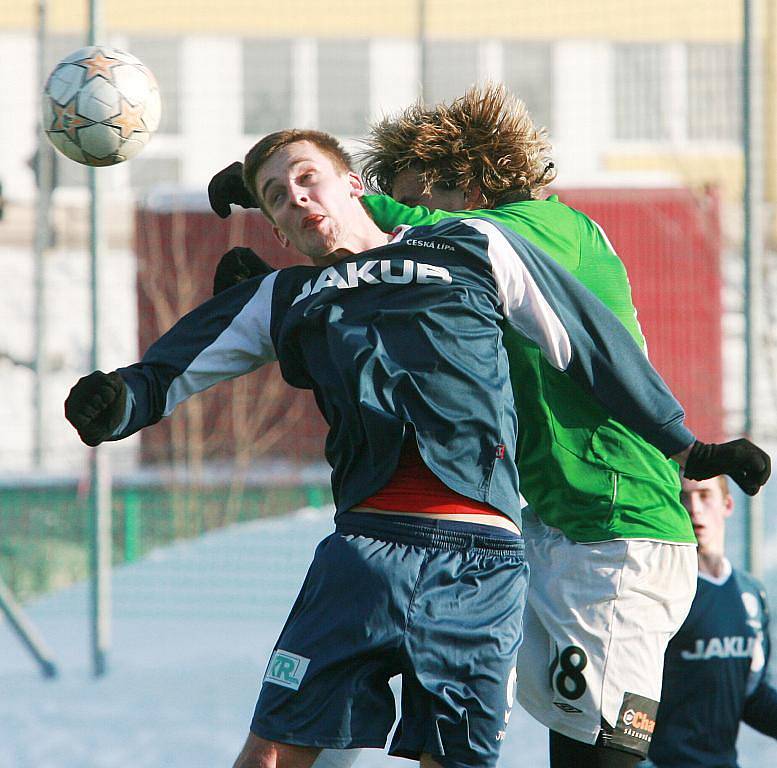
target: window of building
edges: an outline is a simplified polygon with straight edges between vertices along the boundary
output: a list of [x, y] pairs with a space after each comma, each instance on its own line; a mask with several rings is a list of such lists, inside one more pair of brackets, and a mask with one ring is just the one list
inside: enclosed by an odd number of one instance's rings
[[665, 113], [665, 101], [663, 97], [665, 90], [667, 59], [663, 46], [658, 44], [615, 44], [614, 51], [615, 138], [621, 140], [646, 141], [662, 141], [669, 138], [668, 117]]
[[369, 115], [369, 91], [370, 85], [369, 42], [362, 40], [320, 40], [318, 46], [318, 89], [319, 123], [321, 129], [339, 136], [361, 136], [366, 134]]
[[742, 97], [741, 93], [742, 71], [742, 51], [740, 45], [724, 43], [694, 43], [687, 46], [687, 131], [689, 140], [740, 141], [742, 126]]
[[469, 41], [428, 41], [426, 45], [426, 63], [427, 71], [423, 73], [425, 102], [433, 104], [443, 101], [447, 102], [461, 96], [465, 90], [478, 82], [478, 43]]
[[242, 81], [244, 105], [243, 110], [243, 133], [257, 136], [265, 134], [290, 126], [291, 122], [293, 60], [291, 42], [287, 40], [273, 40], [257, 38], [249, 38], [242, 41]]
[[503, 63], [503, 82], [514, 94], [525, 102], [537, 126], [542, 126], [551, 130], [553, 88], [552, 83], [552, 52], [550, 43], [511, 41], [504, 44]]

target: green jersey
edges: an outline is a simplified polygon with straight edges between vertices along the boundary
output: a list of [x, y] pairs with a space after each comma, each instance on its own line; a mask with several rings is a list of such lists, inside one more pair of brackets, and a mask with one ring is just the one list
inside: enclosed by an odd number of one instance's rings
[[[517, 455], [522, 493], [541, 520], [577, 542], [591, 542], [623, 538], [645, 538], [681, 543], [696, 543], [689, 517], [679, 500], [680, 488], [678, 466], [640, 437], [610, 416], [593, 396], [546, 362], [536, 346], [508, 327], [504, 335], [519, 422]], [[599, 226], [587, 216], [559, 202], [557, 197], [512, 203], [493, 210], [449, 212], [407, 207], [386, 196], [365, 196], [364, 203], [377, 224], [388, 232], [400, 223], [413, 226], [431, 224], [449, 216], [486, 218], [514, 231], [541, 248], [577, 278], [613, 312], [642, 347], [646, 346], [637, 320], [626, 270]]]

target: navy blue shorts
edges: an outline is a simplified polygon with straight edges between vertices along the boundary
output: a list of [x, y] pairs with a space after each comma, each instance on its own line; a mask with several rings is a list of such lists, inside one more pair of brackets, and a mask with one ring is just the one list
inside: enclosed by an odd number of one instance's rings
[[419, 521], [366, 513], [344, 513], [337, 518], [337, 531], [321, 542], [267, 668], [251, 727], [253, 734], [280, 743], [331, 748], [384, 747], [395, 718], [395, 705], [388, 679], [402, 675], [401, 717], [389, 754], [415, 758], [426, 752], [447, 768], [495, 765], [513, 702], [516, 653], [521, 640], [522, 616], [529, 576], [520, 536], [491, 527], [437, 520]]

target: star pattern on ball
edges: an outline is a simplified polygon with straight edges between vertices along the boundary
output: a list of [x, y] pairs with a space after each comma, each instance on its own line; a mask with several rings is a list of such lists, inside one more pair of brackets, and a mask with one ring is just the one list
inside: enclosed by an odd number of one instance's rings
[[103, 158], [98, 158], [83, 150], [81, 150], [88, 161], [88, 165], [95, 167], [108, 167], [122, 161], [124, 158], [116, 153], [111, 154]]
[[151, 70], [146, 66], [141, 64], [137, 67], [145, 74], [148, 79], [154, 86], [159, 87], [155, 76]]
[[112, 58], [104, 54], [102, 50], [98, 50], [95, 54], [87, 58], [73, 62], [87, 70], [84, 81], [87, 82], [97, 76], [101, 77], [113, 83], [112, 68], [122, 63], [119, 59]]
[[49, 130], [67, 133], [68, 137], [74, 141], [76, 140], [76, 133], [78, 128], [93, 125], [95, 122], [75, 113], [75, 97], [65, 105], [53, 104], [53, 108], [55, 115], [54, 120]]
[[146, 127], [142, 119], [144, 109], [143, 105], [133, 106], [126, 99], [122, 98], [120, 99], [121, 112], [117, 115], [104, 122], [120, 129], [120, 136], [124, 139], [128, 139], [134, 131], [145, 131]]

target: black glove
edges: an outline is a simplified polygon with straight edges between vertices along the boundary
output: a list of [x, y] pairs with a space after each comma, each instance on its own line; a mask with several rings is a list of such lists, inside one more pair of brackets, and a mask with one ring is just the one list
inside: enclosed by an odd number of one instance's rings
[[742, 438], [722, 444], [707, 444], [697, 441], [693, 445], [686, 460], [684, 475], [688, 479], [701, 480], [725, 474], [731, 477], [747, 495], [755, 495], [770, 476], [770, 456], [747, 439]]
[[117, 372], [106, 373], [96, 371], [78, 380], [72, 388], [65, 402], [65, 417], [74, 426], [83, 442], [90, 446], [97, 446], [109, 437], [124, 418], [126, 399], [126, 384]]
[[270, 273], [274, 271], [272, 267], [264, 262], [252, 249], [243, 247], [234, 247], [222, 256], [217, 266], [214, 277], [213, 292], [214, 296], [227, 289], [249, 278]]
[[231, 213], [230, 204], [236, 204], [244, 208], [257, 208], [258, 205], [252, 193], [245, 187], [242, 176], [243, 166], [241, 162], [236, 161], [214, 175], [208, 186], [208, 197], [212, 209], [220, 218], [227, 218]]

